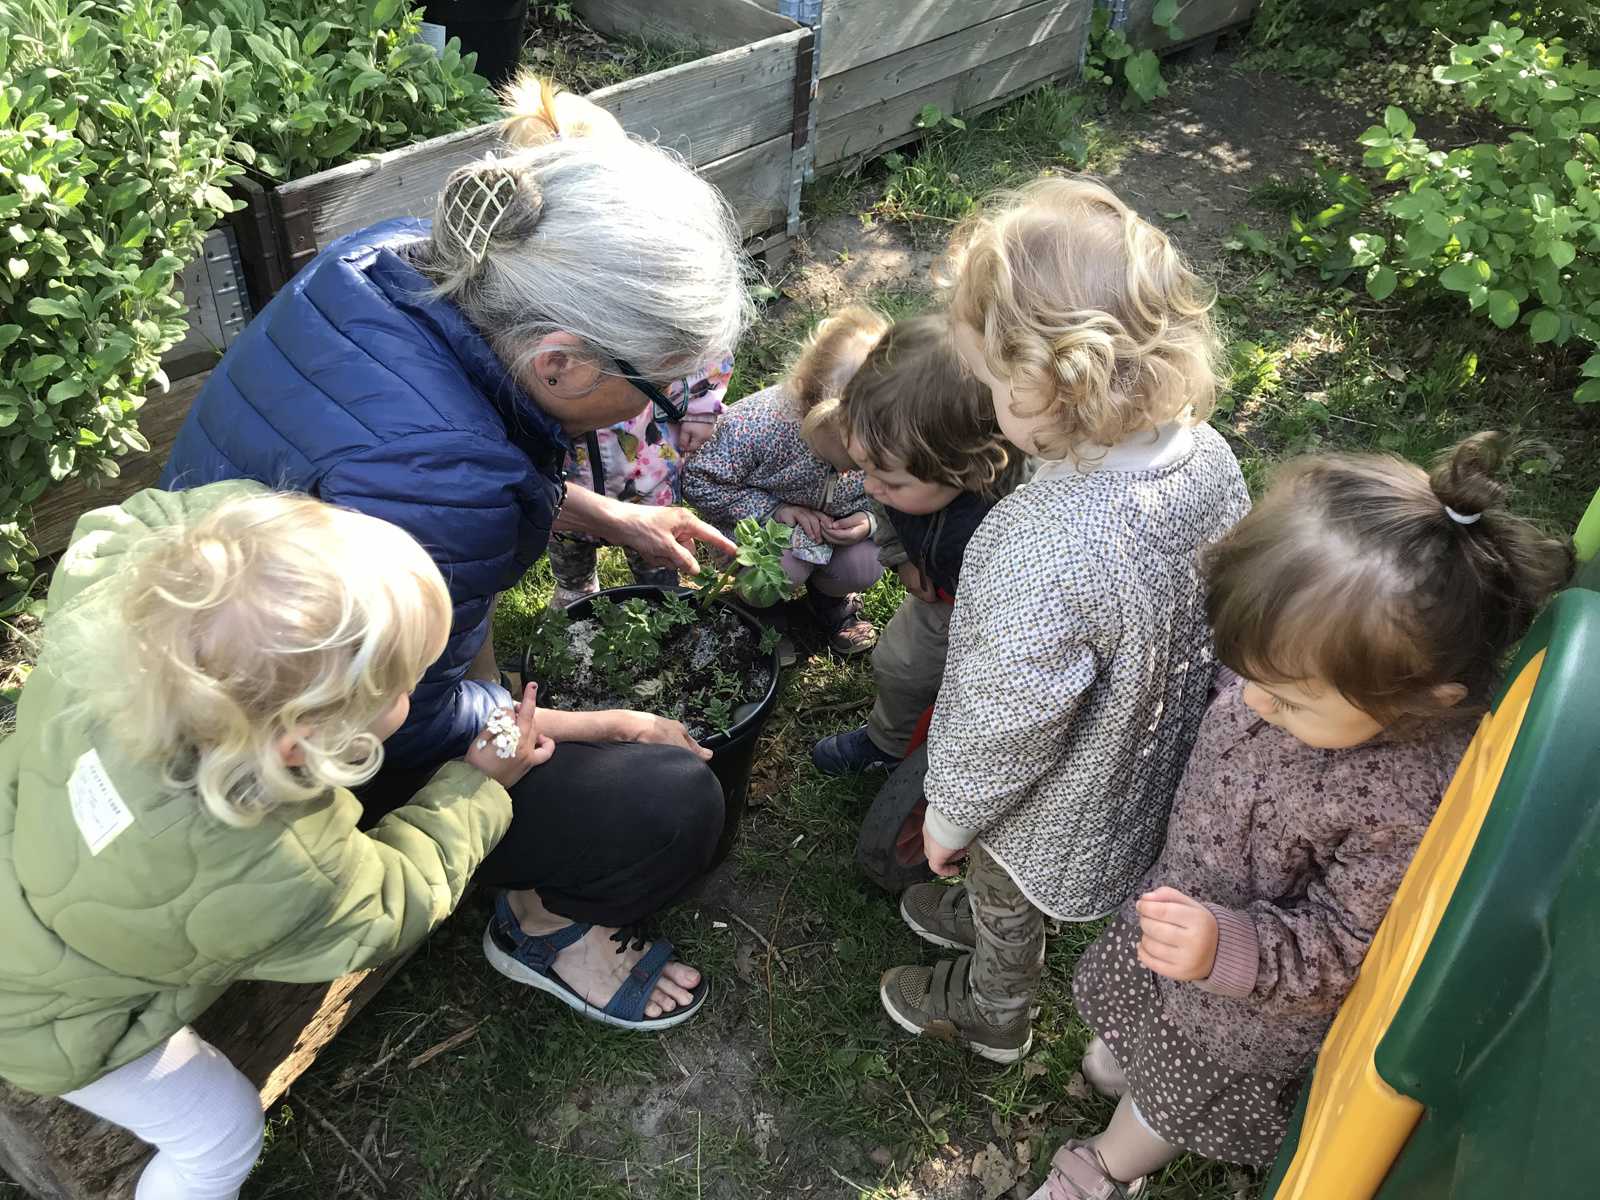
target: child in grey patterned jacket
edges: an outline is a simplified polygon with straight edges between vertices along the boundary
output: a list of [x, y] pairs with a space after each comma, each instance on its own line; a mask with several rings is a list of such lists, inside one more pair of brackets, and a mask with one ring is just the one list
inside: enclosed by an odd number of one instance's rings
[[862, 474], [847, 454], [844, 414], [838, 402], [847, 383], [890, 325], [886, 317], [865, 307], [850, 306], [823, 322], [802, 349], [784, 381], [729, 406], [709, 441], [684, 463], [683, 496], [707, 520], [729, 532], [742, 518], [773, 519], [793, 527], [792, 542], [782, 558], [792, 584], [807, 587], [806, 602], [837, 653], [848, 655], [869, 651], [877, 637], [873, 625], [860, 616], [860, 595], [883, 574], [872, 537], [875, 525]]
[[935, 873], [954, 876], [958, 858], [970, 856], [964, 889], [924, 883], [907, 891], [900, 910], [912, 929], [932, 943], [968, 951], [933, 968], [902, 966], [884, 974], [880, 995], [887, 1012], [902, 1028], [959, 1042], [994, 1061], [1015, 1061], [1031, 1046], [1031, 1011], [1043, 963], [1046, 917], [1086, 922], [1116, 910], [1157, 855], [1174, 791], [1206, 703], [1214, 673], [1197, 554], [1246, 514], [1249, 500], [1238, 464], [1224, 440], [1204, 423], [1216, 393], [1211, 298], [1165, 237], [1098, 183], [1048, 178], [993, 203], [959, 234], [946, 269], [956, 344], [965, 363], [992, 391], [998, 425], [1014, 445], [1045, 461], [1033, 479], [994, 507], [968, 545], [950, 633], [950, 656], [930, 732], [924, 849]]

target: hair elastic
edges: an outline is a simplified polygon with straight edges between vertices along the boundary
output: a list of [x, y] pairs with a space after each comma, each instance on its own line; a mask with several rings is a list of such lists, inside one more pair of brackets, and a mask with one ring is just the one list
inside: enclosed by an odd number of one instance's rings
[[1451, 520], [1462, 525], [1471, 525], [1477, 523], [1483, 516], [1482, 512], [1467, 514], [1461, 513], [1445, 504], [1445, 511]]

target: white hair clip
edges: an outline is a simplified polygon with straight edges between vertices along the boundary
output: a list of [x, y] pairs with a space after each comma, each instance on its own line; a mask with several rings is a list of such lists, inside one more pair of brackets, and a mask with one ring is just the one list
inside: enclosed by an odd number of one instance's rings
[[[498, 709], [490, 715], [486, 724], [485, 731], [492, 739], [497, 757], [501, 759], [511, 759], [516, 753], [520, 742], [521, 732], [517, 724], [513, 713], [508, 709]], [[486, 738], [477, 742], [477, 748], [482, 749], [487, 747], [490, 739]]]
[[469, 179], [453, 190], [445, 215], [446, 224], [456, 233], [466, 248], [475, 265], [481, 265], [487, 257], [495, 228], [504, 217], [517, 192], [518, 178], [508, 169], [491, 167], [475, 171]]
[[1445, 511], [1452, 521], [1462, 525], [1469, 525], [1477, 523], [1484, 516], [1482, 512], [1467, 514], [1460, 513], [1446, 504]]

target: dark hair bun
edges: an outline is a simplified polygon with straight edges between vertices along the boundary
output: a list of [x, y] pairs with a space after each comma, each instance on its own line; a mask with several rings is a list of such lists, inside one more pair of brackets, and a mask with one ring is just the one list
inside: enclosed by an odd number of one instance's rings
[[1497, 477], [1509, 453], [1509, 440], [1501, 433], [1490, 431], [1476, 434], [1464, 440], [1438, 458], [1428, 480], [1433, 492], [1443, 506], [1464, 517], [1471, 517], [1500, 508], [1504, 503], [1508, 489]]

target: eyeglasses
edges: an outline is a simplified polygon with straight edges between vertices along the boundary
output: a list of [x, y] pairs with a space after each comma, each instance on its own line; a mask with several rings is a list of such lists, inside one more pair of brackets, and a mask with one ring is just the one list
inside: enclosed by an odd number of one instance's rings
[[686, 414], [686, 405], [682, 401], [674, 400], [656, 384], [641, 375], [639, 371], [626, 361], [615, 357], [613, 361], [621, 375], [649, 399], [669, 422], [681, 422]]

